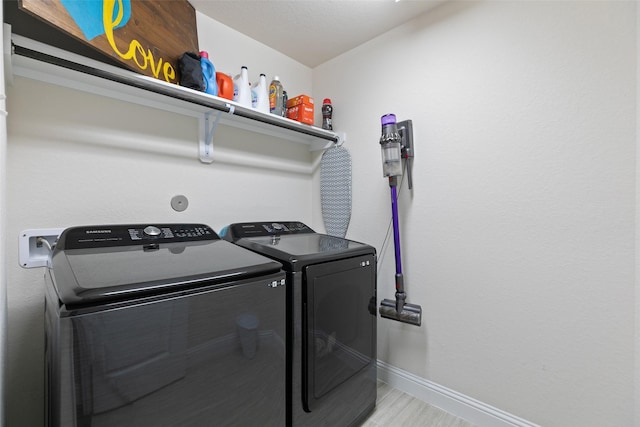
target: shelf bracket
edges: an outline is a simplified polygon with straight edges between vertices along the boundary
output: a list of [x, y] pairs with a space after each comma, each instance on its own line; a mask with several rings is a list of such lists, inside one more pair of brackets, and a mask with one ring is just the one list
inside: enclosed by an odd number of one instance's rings
[[201, 162], [209, 164], [213, 162], [213, 140], [217, 126], [223, 111], [218, 111], [214, 112], [206, 112], [202, 118], [200, 118], [201, 123], [200, 127], [199, 150], [199, 157]]

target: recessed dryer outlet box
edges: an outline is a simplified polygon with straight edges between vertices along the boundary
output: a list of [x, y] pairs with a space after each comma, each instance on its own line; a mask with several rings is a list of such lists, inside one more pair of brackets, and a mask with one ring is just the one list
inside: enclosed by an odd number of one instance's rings
[[46, 267], [50, 255], [51, 249], [57, 241], [64, 228], [54, 228], [52, 229], [32, 229], [24, 230], [20, 233], [19, 240], [19, 258], [20, 266], [24, 268]]

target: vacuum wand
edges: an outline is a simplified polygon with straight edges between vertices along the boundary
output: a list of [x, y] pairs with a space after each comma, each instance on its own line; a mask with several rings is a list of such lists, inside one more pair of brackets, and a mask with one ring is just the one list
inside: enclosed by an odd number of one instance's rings
[[410, 121], [403, 122], [403, 132], [399, 134], [395, 115], [390, 114], [382, 117], [382, 134], [380, 141], [382, 152], [384, 176], [388, 177], [391, 193], [392, 219], [394, 235], [395, 263], [396, 272], [395, 277], [395, 301], [383, 299], [379, 309], [381, 317], [419, 326], [421, 325], [422, 308], [418, 305], [406, 303], [406, 294], [404, 290], [404, 280], [402, 270], [397, 188], [398, 184], [398, 176], [402, 175], [402, 157], [408, 161], [413, 158], [412, 126]]
[[404, 283], [402, 269], [400, 242], [399, 227], [397, 203], [397, 187], [396, 183], [397, 179], [396, 177], [389, 178], [391, 190], [392, 210], [392, 215], [394, 235], [395, 261], [396, 274], [395, 275], [395, 285], [396, 291], [395, 295], [396, 301], [395, 307], [397, 312], [401, 312], [406, 300], [406, 295], [404, 291]]

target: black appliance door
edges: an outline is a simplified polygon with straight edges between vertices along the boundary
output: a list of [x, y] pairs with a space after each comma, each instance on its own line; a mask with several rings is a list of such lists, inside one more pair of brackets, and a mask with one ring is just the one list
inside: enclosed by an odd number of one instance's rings
[[224, 285], [217, 284], [167, 295], [108, 305], [99, 311], [96, 307], [80, 308], [61, 319], [61, 337], [68, 337], [69, 342], [61, 343], [60, 374], [59, 397], [62, 407], [60, 419], [50, 424], [60, 426], [192, 426], [281, 426], [285, 424], [285, 330], [286, 296], [284, 272]]
[[375, 312], [371, 314], [369, 306], [371, 299], [375, 297], [376, 280], [375, 259], [374, 255], [369, 255], [307, 266], [304, 271], [303, 286], [302, 386], [303, 405], [305, 410], [312, 412], [322, 406], [323, 398], [329, 396], [333, 390], [348, 381], [366, 367], [375, 362], [375, 327], [376, 319]]

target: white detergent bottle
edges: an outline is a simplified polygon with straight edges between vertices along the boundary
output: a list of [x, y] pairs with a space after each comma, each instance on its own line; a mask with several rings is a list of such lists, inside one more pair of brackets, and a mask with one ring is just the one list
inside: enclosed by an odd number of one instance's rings
[[252, 86], [252, 90], [255, 94], [255, 103], [253, 106], [256, 110], [265, 113], [270, 113], [269, 104], [269, 90], [266, 81], [266, 74], [260, 74], [259, 81]]
[[257, 107], [257, 94], [255, 84], [252, 84], [250, 81], [250, 86], [252, 98], [252, 103], [251, 105], [253, 109], [256, 109]]
[[241, 66], [241, 74], [234, 76], [234, 98], [233, 100], [246, 107], [251, 108], [252, 104], [251, 88], [250, 87], [248, 77], [248, 70], [246, 66]]

